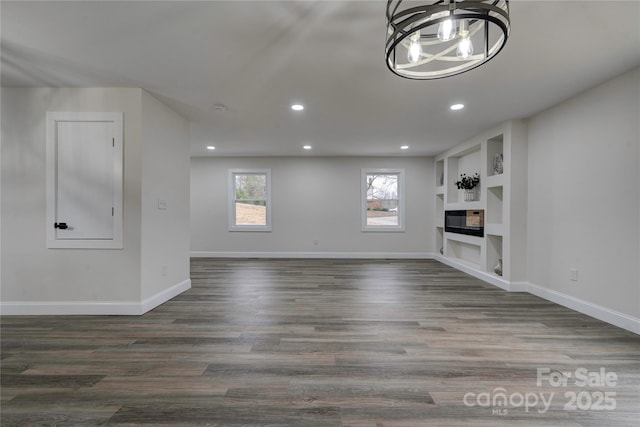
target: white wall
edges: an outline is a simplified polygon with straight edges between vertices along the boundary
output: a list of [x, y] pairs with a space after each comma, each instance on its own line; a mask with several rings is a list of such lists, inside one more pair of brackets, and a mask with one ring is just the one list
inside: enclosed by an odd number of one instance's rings
[[[142, 236], [142, 255], [141, 268], [142, 296], [143, 300], [185, 281], [190, 278], [189, 205], [189, 122], [160, 102], [146, 91], [142, 91]], [[159, 209], [158, 201], [164, 202], [166, 209]]]
[[[140, 301], [140, 163], [141, 91], [137, 89], [98, 89], [2, 88], [2, 204], [1, 208], [2, 234], [2, 268], [1, 297], [3, 302], [88, 301]], [[46, 218], [45, 175], [45, 116], [47, 111], [124, 111], [124, 220], [124, 250], [46, 249]]]
[[[433, 247], [433, 191], [434, 185], [433, 158], [324, 158], [308, 157], [226, 158], [205, 157], [191, 159], [191, 248], [195, 255], [242, 253], [298, 253], [293, 255], [335, 254], [364, 256], [386, 254], [407, 256], [425, 254]], [[362, 168], [404, 168], [406, 187], [405, 233], [362, 232], [360, 221], [360, 184]], [[227, 173], [231, 168], [272, 168], [272, 232], [228, 232], [227, 209]]]
[[[528, 261], [527, 272], [529, 282], [544, 289], [589, 302], [640, 319], [640, 227], [640, 141], [640, 71], [636, 69], [532, 117], [529, 122], [528, 149]], [[573, 268], [580, 270], [578, 282], [569, 280], [569, 270]]]
[[[140, 314], [189, 288], [189, 134], [187, 122], [141, 89], [106, 88], [74, 89], [44, 88], [2, 88], [2, 242], [1, 299], [3, 314]], [[45, 117], [47, 111], [124, 111], [124, 248], [116, 250], [46, 249], [46, 222], [45, 171]], [[160, 211], [157, 207], [157, 199], [166, 200], [168, 209]]]

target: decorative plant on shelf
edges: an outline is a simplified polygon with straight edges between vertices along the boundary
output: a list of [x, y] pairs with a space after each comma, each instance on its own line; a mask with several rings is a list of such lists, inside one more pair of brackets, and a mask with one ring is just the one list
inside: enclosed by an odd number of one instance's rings
[[454, 183], [458, 189], [462, 189], [465, 190], [464, 197], [464, 201], [473, 201], [477, 200], [477, 191], [476, 189], [479, 184], [480, 180], [479, 174], [475, 173], [473, 176], [469, 176], [464, 173], [460, 175], [460, 180], [455, 182]]
[[460, 175], [460, 180], [453, 183], [459, 188], [457, 189], [471, 190], [475, 188], [479, 184], [480, 180], [479, 174], [477, 172], [472, 176], [468, 176], [464, 173]]

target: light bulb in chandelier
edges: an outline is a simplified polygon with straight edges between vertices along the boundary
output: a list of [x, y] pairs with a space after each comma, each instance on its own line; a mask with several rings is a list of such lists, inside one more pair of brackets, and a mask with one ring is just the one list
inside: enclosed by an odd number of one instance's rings
[[410, 40], [411, 40], [410, 45], [408, 49], [407, 56], [407, 60], [412, 63], [417, 63], [420, 59], [423, 52], [422, 47], [419, 40], [420, 38], [420, 32], [416, 31], [415, 33], [411, 35]]
[[456, 28], [454, 20], [449, 17], [449, 18], [439, 24], [437, 34], [438, 39], [442, 41], [448, 41], [453, 39], [456, 35]]
[[473, 45], [469, 37], [468, 36], [462, 38], [458, 45], [456, 54], [458, 58], [466, 59], [472, 56], [474, 52]]
[[460, 35], [461, 39], [457, 47], [457, 51], [456, 54], [458, 58], [467, 59], [472, 56], [474, 51], [472, 42], [471, 41], [468, 27], [468, 23], [465, 19], [461, 24], [460, 29]]

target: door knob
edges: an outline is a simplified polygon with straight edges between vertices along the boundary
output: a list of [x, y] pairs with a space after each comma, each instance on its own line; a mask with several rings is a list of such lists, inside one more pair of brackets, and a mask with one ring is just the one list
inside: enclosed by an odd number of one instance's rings
[[55, 222], [57, 223], [54, 223], [54, 228], [61, 229], [67, 229], [68, 227], [68, 225], [67, 224], [63, 222], [59, 223]]

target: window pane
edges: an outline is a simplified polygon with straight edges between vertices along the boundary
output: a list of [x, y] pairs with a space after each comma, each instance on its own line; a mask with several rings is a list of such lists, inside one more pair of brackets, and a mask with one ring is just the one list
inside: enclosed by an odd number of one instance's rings
[[267, 178], [266, 174], [234, 174], [234, 192], [235, 194], [234, 207], [235, 216], [234, 221], [234, 225], [267, 225], [267, 210], [266, 206], [267, 202]]
[[399, 226], [398, 215], [398, 174], [366, 174], [367, 196], [367, 226]]
[[239, 200], [266, 200], [266, 175], [260, 174], [250, 174], [248, 175], [235, 175], [235, 198]]
[[263, 201], [261, 205], [254, 201], [235, 200], [235, 225], [267, 225], [266, 202]]

